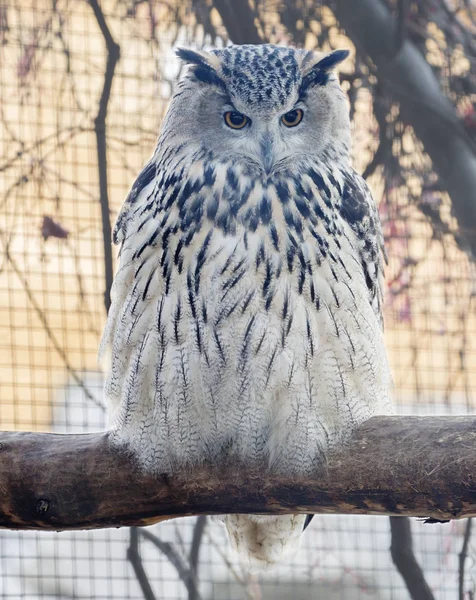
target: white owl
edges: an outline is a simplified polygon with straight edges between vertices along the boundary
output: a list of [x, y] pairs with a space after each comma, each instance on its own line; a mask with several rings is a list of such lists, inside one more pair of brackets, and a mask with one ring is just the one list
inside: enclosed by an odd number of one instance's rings
[[[390, 376], [383, 339], [381, 311], [383, 241], [376, 208], [364, 180], [349, 166], [350, 130], [347, 103], [332, 69], [348, 55], [344, 50], [325, 55], [271, 45], [235, 46], [209, 52], [180, 50], [178, 54], [191, 67], [177, 86], [154, 154], [133, 185], [117, 221], [113, 240], [120, 245], [120, 262], [113, 288], [113, 299], [102, 343], [108, 371], [105, 393], [109, 401], [113, 444], [128, 447], [144, 470], [157, 474], [180, 472], [203, 462], [216, 463], [231, 460], [290, 475], [306, 474], [322, 465], [331, 449], [340, 446], [358, 425], [373, 415], [390, 412]], [[224, 519], [233, 546], [248, 566], [269, 566], [297, 547], [306, 515], [274, 516], [227, 515]]]

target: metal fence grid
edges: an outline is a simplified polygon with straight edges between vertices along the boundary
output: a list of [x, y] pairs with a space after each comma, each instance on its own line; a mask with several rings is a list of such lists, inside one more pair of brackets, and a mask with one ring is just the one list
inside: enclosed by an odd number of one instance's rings
[[[105, 425], [101, 374], [95, 357], [104, 321], [105, 260], [98, 173], [98, 155], [94, 124], [104, 83], [106, 58], [104, 40], [89, 2], [9, 0], [0, 3], [0, 429], [73, 432], [101, 430]], [[184, 519], [147, 528], [159, 543], [126, 529], [89, 532], [47, 533], [0, 531], [0, 597], [7, 599], [194, 599], [369, 599], [408, 599], [405, 585], [391, 563], [388, 519], [380, 517], [319, 516], [314, 519], [295, 562], [260, 578], [247, 575], [231, 562], [221, 524], [208, 518], [203, 532], [198, 567], [199, 589], [191, 589], [179, 567], [187, 564], [197, 519]], [[387, 275], [386, 336], [395, 382], [395, 400], [401, 413], [474, 413], [476, 398], [476, 326], [474, 309], [475, 281], [474, 267], [452, 237], [438, 238], [410, 196], [377, 175], [370, 181], [380, 204], [390, 262]], [[113, 82], [107, 113], [108, 182], [111, 220], [115, 215], [136, 175], [151, 153], [179, 66], [173, 51], [175, 45], [221, 44], [226, 41], [216, 13], [185, 2], [102, 1], [101, 8], [121, 52]], [[455, 600], [458, 592], [458, 558], [466, 525], [465, 521], [429, 526], [415, 520], [412, 524], [417, 555], [437, 600]], [[368, 121], [373, 117], [364, 93], [355, 107], [354, 131], [357, 167], [368, 144]], [[476, 590], [475, 545], [470, 547], [466, 576], [467, 599]], [[416, 181], [427, 168], [420, 147], [408, 139]], [[145, 575], [134, 570], [127, 551], [137, 542]], [[277, 41], [284, 42], [279, 28], [272, 33]], [[270, 23], [275, 3], [268, 2]]]

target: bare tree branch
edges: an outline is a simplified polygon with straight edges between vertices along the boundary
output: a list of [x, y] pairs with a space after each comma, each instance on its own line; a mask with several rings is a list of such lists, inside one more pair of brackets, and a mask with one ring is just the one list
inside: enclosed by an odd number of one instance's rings
[[146, 573], [143, 566], [140, 554], [139, 531], [135, 526], [130, 529], [130, 543], [127, 552], [127, 559], [130, 561], [139, 584], [143, 593], [145, 600], [157, 600], [150, 584]]
[[394, 563], [404, 580], [412, 600], [435, 600], [433, 594], [426, 581], [422, 570], [417, 561], [413, 551], [413, 545], [410, 519], [403, 517], [390, 517], [391, 537], [391, 555]]
[[206, 516], [199, 516], [195, 524], [189, 558], [189, 565], [191, 576], [194, 582], [194, 588], [189, 589], [189, 596], [188, 600], [199, 600], [197, 595], [198, 585], [198, 575], [199, 553], [207, 520]]
[[175, 568], [180, 579], [186, 587], [190, 598], [190, 595], [197, 600], [202, 600], [196, 586], [195, 579], [192, 574], [191, 571], [177, 552], [171, 543], [165, 542], [145, 529], [141, 531], [143, 537], [151, 542], [166, 556], [169, 561]]
[[255, 23], [255, 14], [247, 0], [214, 0], [214, 6], [219, 13], [230, 38], [235, 44], [261, 44], [263, 43]]
[[110, 292], [113, 280], [112, 237], [108, 191], [107, 157], [106, 138], [106, 123], [108, 107], [116, 65], [120, 57], [120, 47], [113, 38], [101, 9], [97, 0], [88, 0], [91, 6], [105, 41], [107, 52], [107, 60], [102, 91], [97, 115], [94, 121], [95, 127], [97, 150], [99, 184], [103, 237], [105, 276], [105, 285], [104, 300], [106, 311], [108, 311], [111, 303]]
[[476, 452], [475, 419], [471, 417], [374, 417], [360, 427], [345, 448], [329, 457], [326, 467], [307, 476], [286, 476], [270, 473], [267, 468], [225, 462], [215, 467], [205, 465], [173, 476], [157, 476], [141, 473], [126, 452], [111, 447], [108, 434], [55, 434], [20, 432], [0, 433], [0, 528], [58, 530], [113, 527], [124, 525], [148, 525], [174, 517], [237, 512], [259, 514], [315, 513], [380, 514], [429, 517], [442, 520], [476, 516]]
[[395, 53], [396, 23], [381, 0], [335, 0], [335, 15], [354, 43], [369, 56], [378, 68], [378, 75], [392, 90], [400, 104], [403, 117], [414, 129], [451, 197], [456, 218], [471, 254], [476, 258], [476, 155], [473, 142], [465, 132], [451, 102], [446, 98], [432, 69], [417, 47], [408, 39], [404, 39], [399, 52]]
[[459, 557], [459, 571], [458, 575], [459, 583], [459, 600], [464, 600], [465, 592], [464, 593], [465, 571], [465, 564], [468, 552], [468, 549], [471, 536], [472, 524], [472, 520], [471, 518], [467, 521], [466, 525], [462, 548]]

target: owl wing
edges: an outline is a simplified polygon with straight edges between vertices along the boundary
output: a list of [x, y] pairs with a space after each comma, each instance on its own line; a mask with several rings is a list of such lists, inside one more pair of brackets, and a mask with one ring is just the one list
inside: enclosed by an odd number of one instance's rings
[[342, 201], [340, 211], [341, 215], [351, 228], [356, 236], [358, 253], [358, 258], [362, 266], [363, 272], [370, 296], [370, 301], [378, 318], [383, 325], [382, 309], [383, 299], [383, 286], [384, 260], [387, 264], [387, 257], [384, 246], [384, 240], [378, 211], [369, 188], [363, 178], [353, 171], [346, 176], [342, 193]]
[[114, 228], [112, 237], [115, 244], [121, 243], [125, 238], [127, 234], [127, 225], [129, 218], [130, 212], [142, 191], [150, 184], [153, 182], [157, 174], [157, 165], [155, 161], [151, 160], [145, 166], [133, 184], [129, 193], [125, 200], [117, 219], [116, 224]]

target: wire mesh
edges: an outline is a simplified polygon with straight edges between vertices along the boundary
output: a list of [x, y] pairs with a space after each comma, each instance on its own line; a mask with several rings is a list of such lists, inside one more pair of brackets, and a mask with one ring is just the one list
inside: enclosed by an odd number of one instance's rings
[[[105, 316], [104, 234], [100, 203], [97, 141], [94, 126], [103, 90], [107, 55], [103, 36], [89, 2], [24, 0], [0, 3], [0, 429], [74, 432], [104, 430], [106, 417], [102, 394], [103, 379], [95, 358]], [[109, 598], [226, 599], [397, 599], [409, 598], [404, 584], [391, 562], [388, 519], [380, 517], [316, 516], [293, 563], [261, 577], [247, 575], [231, 560], [221, 523], [207, 518], [201, 539], [196, 586], [188, 581], [190, 550], [199, 526], [196, 519], [184, 519], [147, 528], [161, 544], [127, 529], [88, 532], [46, 533], [0, 531], [0, 597], [6, 599]], [[390, 260], [387, 274], [386, 337], [395, 383], [395, 399], [399, 412], [415, 414], [462, 414], [474, 411], [476, 382], [475, 274], [473, 265], [452, 236], [438, 237], [410, 196], [422, 190], [404, 192], [376, 175], [370, 180], [381, 209]], [[180, 67], [172, 49], [177, 45], [224, 44], [227, 38], [211, 3], [104, 2], [100, 5], [114, 39], [120, 44], [121, 58], [116, 67], [107, 112], [107, 167], [110, 216], [114, 218], [133, 180], [153, 150], [160, 123]], [[429, 526], [415, 520], [412, 524], [417, 556], [436, 599], [455, 599], [458, 593], [458, 559], [467, 523], [461, 522]], [[357, 168], [368, 144], [368, 123], [373, 117], [364, 92], [355, 107], [354, 126]], [[466, 574], [466, 597], [472, 599], [476, 584], [474, 544], [470, 549]], [[410, 169], [425, 170], [425, 158], [415, 139], [409, 139]], [[268, 34], [281, 44], [288, 41], [281, 28], [273, 26], [274, 2], [267, 3]], [[139, 556], [134, 570], [134, 548]], [[427, 194], [428, 205], [436, 200]]]

